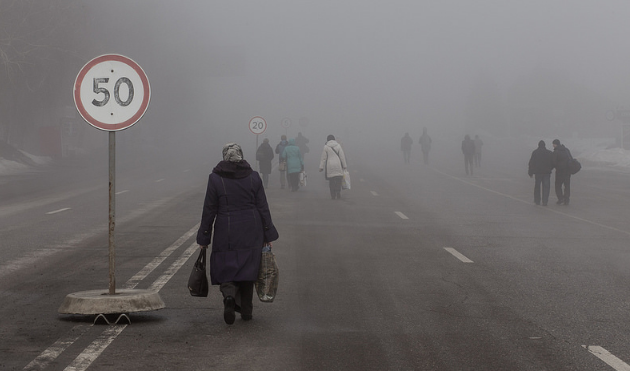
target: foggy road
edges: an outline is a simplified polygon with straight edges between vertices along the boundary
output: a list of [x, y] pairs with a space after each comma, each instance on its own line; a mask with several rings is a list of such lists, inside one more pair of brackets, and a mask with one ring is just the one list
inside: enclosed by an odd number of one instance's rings
[[[273, 304], [255, 302], [253, 322], [223, 323], [220, 293], [214, 286], [208, 298], [192, 298], [185, 286], [197, 249], [194, 239], [201, 208], [209, 164], [187, 168], [174, 166], [160, 174], [149, 168], [121, 172], [118, 199], [120, 223], [117, 228], [117, 287], [157, 288], [167, 306], [165, 310], [130, 315], [132, 325], [92, 325], [93, 317], [57, 315], [57, 309], [67, 293], [107, 287], [106, 188], [100, 184], [107, 176], [92, 170], [66, 170], [78, 177], [85, 173], [93, 175], [85, 182], [65, 182], [46, 172], [25, 178], [51, 184], [45, 193], [34, 192], [38, 204], [15, 197], [0, 217], [3, 239], [0, 272], [2, 370], [177, 370], [181, 369], [350, 370], [624, 370], [623, 362], [630, 362], [627, 287], [630, 281], [627, 224], [630, 202], [626, 192], [630, 174], [587, 167], [574, 177], [571, 206], [558, 206], [552, 201], [547, 208], [533, 205], [533, 182], [521, 168], [491, 155], [472, 176], [465, 176], [459, 154], [437, 149], [429, 167], [421, 164], [419, 153], [413, 153], [411, 164], [403, 165], [400, 153], [374, 153], [349, 146], [353, 190], [342, 193], [342, 200], [331, 200], [314, 154], [307, 156], [308, 186], [294, 193], [279, 189], [277, 170], [272, 174], [267, 192], [272, 215], [282, 238], [273, 245], [281, 273], [279, 295]], [[153, 269], [145, 278], [135, 275], [149, 265]], [[2, 192], [23, 178], [3, 184]], [[387, 159], [400, 157], [396, 167]]]

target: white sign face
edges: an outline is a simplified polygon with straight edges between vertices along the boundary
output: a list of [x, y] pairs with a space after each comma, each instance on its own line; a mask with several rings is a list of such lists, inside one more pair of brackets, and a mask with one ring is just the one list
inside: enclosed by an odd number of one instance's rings
[[291, 120], [287, 118], [284, 118], [281, 122], [282, 127], [285, 128], [289, 128], [291, 125]]
[[255, 116], [257, 117], [252, 118], [249, 123], [249, 128], [251, 132], [258, 135], [263, 133], [266, 129], [267, 128], [267, 124], [265, 120], [261, 117]]
[[125, 129], [136, 123], [145, 114], [150, 98], [150, 88], [147, 76], [138, 64], [126, 57], [119, 55], [104, 55], [94, 59], [86, 64], [79, 73], [75, 81], [74, 92], [74, 100], [78, 111], [85, 120], [96, 128], [107, 131], [116, 131]]

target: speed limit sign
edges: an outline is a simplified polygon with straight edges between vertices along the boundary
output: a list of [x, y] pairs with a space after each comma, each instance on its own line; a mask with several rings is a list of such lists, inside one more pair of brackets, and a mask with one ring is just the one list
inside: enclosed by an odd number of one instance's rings
[[251, 132], [257, 135], [261, 134], [265, 131], [267, 127], [267, 123], [266, 122], [262, 117], [256, 116], [251, 119], [249, 123], [249, 128]]
[[125, 129], [138, 122], [147, 110], [150, 98], [150, 88], [148, 79], [144, 71], [136, 62], [125, 56], [114, 54], [110, 54], [97, 57], [88, 62], [80, 71], [76, 78], [73, 92], [75, 104], [79, 113], [88, 123], [97, 128], [106, 131], [117, 131]]

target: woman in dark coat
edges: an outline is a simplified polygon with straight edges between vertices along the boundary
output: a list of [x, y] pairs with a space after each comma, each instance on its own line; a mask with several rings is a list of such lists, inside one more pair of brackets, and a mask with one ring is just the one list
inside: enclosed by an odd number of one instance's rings
[[274, 157], [274, 152], [272, 148], [269, 144], [269, 139], [265, 138], [262, 143], [257, 150], [256, 154], [256, 158], [259, 163], [259, 169], [262, 176], [264, 187], [267, 188], [268, 186], [269, 174], [271, 173], [272, 165], [272, 161]]
[[249, 164], [244, 160], [241, 147], [234, 143], [229, 143], [223, 149], [223, 161], [219, 162], [209, 176], [200, 227], [197, 236], [197, 242], [201, 248], [207, 248], [212, 240], [212, 250], [210, 258], [210, 276], [212, 285], [219, 285], [224, 298], [224, 321], [229, 324], [235, 323], [235, 311], [240, 311], [243, 320], [251, 320], [253, 307], [252, 300], [254, 282], [257, 280], [263, 245], [269, 245], [278, 238], [278, 233], [272, 221], [266, 197], [260, 176], [252, 170]]

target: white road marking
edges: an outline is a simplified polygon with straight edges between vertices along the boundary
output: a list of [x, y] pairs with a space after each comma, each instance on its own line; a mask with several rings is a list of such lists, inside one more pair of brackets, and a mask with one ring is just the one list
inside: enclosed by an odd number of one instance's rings
[[64, 371], [85, 371], [92, 363], [107, 347], [127, 326], [127, 324], [119, 325], [111, 326], [107, 329], [83, 351], [69, 366], [64, 369]]
[[159, 291], [177, 272], [190, 257], [194, 253], [199, 250], [199, 247], [195, 241], [180, 257], [180, 258], [173, 263], [162, 276], [158, 277], [154, 282], [148, 289], [151, 290]]
[[165, 178], [162, 178], [155, 181], [157, 184], [157, 182], [161, 182], [165, 180]]
[[[613, 227], [609, 226], [586, 219], [582, 218], [562, 212], [563, 211], [558, 211], [550, 207], [543, 208], [543, 210], [561, 215], [577, 220], [600, 227], [618, 232], [630, 236], [630, 231], [623, 230]], [[445, 176], [473, 186], [487, 191], [493, 193], [509, 198], [516, 201], [530, 205], [531, 202], [520, 199], [497, 191], [490, 189], [454, 176], [432, 168], [432, 170], [440, 174]]]
[[120, 191], [115, 193], [117, 195], [129, 192], [129, 190], [124, 190]]
[[185, 173], [191, 171], [189, 170], [191, 169], [186, 169], [182, 171]]
[[44, 369], [65, 350], [71, 345], [93, 325], [76, 325], [69, 331], [72, 333], [68, 336], [57, 341], [26, 366], [22, 369], [28, 371], [40, 370]]
[[58, 213], [72, 209], [70, 208], [61, 208], [63, 209], [54, 210], [56, 211], [52, 211], [45, 213], [48, 215], [50, 215]]
[[395, 214], [399, 216], [401, 219], [405, 219], [405, 220], [409, 219], [406, 215], [401, 212], [397, 211], [395, 211]]
[[604, 362], [613, 368], [618, 371], [630, 371], [630, 365], [629, 365], [609, 352], [605, 349], [599, 346], [593, 346], [583, 345], [584, 348]]
[[155, 258], [141, 270], [135, 275], [128, 280], [123, 287], [127, 289], [132, 289], [136, 287], [138, 283], [148, 276], [151, 272], [157, 268], [161, 263], [185, 242], [199, 229], [199, 223], [183, 235], [170, 246], [166, 249], [158, 256]]
[[453, 248], [449, 247], [445, 247], [443, 248], [454, 256], [461, 261], [465, 263], [473, 263], [473, 261], [469, 259], [465, 256]]
[[370, 191], [373, 196], [378, 196], [378, 193], [374, 191]]

